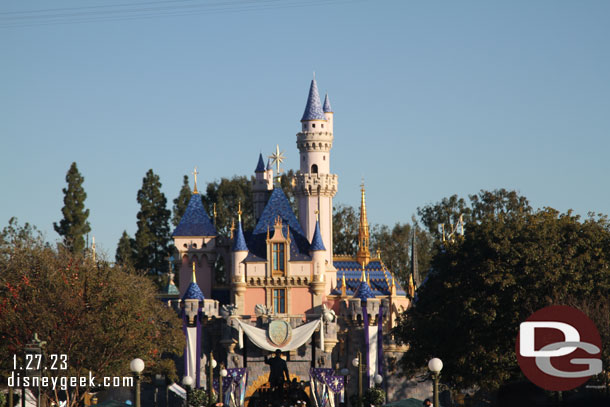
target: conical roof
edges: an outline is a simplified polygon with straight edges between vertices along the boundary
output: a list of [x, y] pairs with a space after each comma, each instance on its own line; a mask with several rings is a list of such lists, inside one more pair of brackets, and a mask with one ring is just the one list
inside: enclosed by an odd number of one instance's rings
[[310, 248], [310, 251], [325, 251], [326, 249], [324, 245], [323, 240], [321, 236], [320, 228], [319, 224], [319, 220], [317, 220]]
[[189, 203], [178, 225], [171, 236], [216, 236], [217, 232], [215, 227], [203, 206], [201, 195], [197, 193], [191, 196]]
[[326, 117], [322, 108], [322, 106], [316, 82], [314, 78], [311, 83], [309, 94], [306, 105], [304, 113], [302, 117], [301, 121], [316, 120], [326, 120]]
[[242, 224], [241, 219], [238, 223], [238, 225], [234, 240], [234, 245], [233, 243], [232, 251], [236, 252], [239, 251], [248, 251], [248, 247], [247, 247], [242, 227]]
[[262, 153], [260, 153], [259, 156], [257, 167], [256, 166], [255, 172], [264, 172], [265, 170], [265, 166], [263, 158]]
[[326, 94], [323, 106], [323, 111], [326, 113], [332, 113], [333, 111], [331, 107], [330, 102], [328, 95], [329, 94]]

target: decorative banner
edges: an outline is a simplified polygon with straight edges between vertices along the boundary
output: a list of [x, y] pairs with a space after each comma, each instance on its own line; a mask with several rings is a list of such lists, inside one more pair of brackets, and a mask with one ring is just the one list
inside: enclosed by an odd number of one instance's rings
[[[229, 407], [243, 407], [245, 400], [245, 394], [248, 374], [247, 372], [247, 368], [231, 368], [227, 370], [227, 376], [223, 378], [223, 405]], [[213, 379], [213, 388], [218, 394], [219, 390], [219, 383], [218, 379]]]
[[[279, 349], [283, 352], [294, 350], [306, 343], [321, 323], [321, 319], [319, 319], [305, 324], [296, 328], [292, 329], [292, 334], [290, 339], [284, 346], [276, 346], [268, 341], [268, 335], [266, 330], [255, 327], [241, 321], [237, 320], [239, 326], [239, 330], [244, 332], [249, 338], [253, 344], [262, 349], [272, 351]], [[243, 340], [239, 343], [243, 345]]]
[[341, 392], [344, 388], [344, 376], [335, 376], [333, 369], [325, 368], [310, 368], [310, 376], [311, 394], [315, 404], [318, 407], [334, 407], [334, 402], [335, 394]]

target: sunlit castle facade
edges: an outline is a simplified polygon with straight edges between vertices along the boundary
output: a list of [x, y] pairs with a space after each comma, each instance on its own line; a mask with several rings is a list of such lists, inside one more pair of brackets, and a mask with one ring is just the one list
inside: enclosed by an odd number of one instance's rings
[[[361, 197], [358, 253], [354, 258], [333, 254], [332, 202], [338, 188], [338, 175], [331, 172], [334, 114], [327, 94], [322, 104], [315, 79], [311, 84], [296, 143], [299, 154], [299, 169], [292, 183], [298, 206], [298, 219], [277, 179], [283, 157], [278, 147], [267, 166], [261, 154], [254, 172], [253, 191], [253, 214], [256, 224], [253, 230], [243, 230], [241, 208], [237, 215], [238, 221], [231, 236], [220, 236], [211, 218], [206, 211], [196, 187], [184, 215], [172, 235], [177, 252], [175, 268], [179, 274], [179, 300], [187, 339], [183, 375], [192, 377], [197, 387], [206, 387], [206, 364], [212, 351], [216, 362], [240, 372], [247, 372], [245, 402], [258, 398], [268, 379], [268, 366], [264, 364], [264, 356], [278, 348], [284, 351], [291, 377], [309, 382], [312, 368], [328, 368], [339, 379], [341, 369], [349, 369], [352, 378], [347, 385], [349, 395], [356, 391], [356, 369], [351, 362], [360, 351], [366, 364], [364, 378], [372, 386], [377, 375], [383, 378], [382, 384], [390, 400], [401, 398], [406, 390], [404, 379], [398, 377], [396, 363], [404, 349], [395, 344], [390, 334], [398, 315], [409, 306], [414, 287], [408, 287], [409, 296], [378, 256], [372, 256], [369, 250], [369, 235], [364, 185], [360, 191]], [[168, 292], [177, 288], [171, 282]]]

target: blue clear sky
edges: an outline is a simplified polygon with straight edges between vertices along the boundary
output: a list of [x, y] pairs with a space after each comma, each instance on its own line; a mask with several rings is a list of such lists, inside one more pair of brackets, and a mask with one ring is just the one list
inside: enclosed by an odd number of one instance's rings
[[[335, 114], [335, 137], [330, 166], [339, 176], [339, 191], [334, 202], [358, 205], [360, 177], [366, 178], [369, 222], [388, 224], [409, 221], [416, 208], [455, 193], [465, 196], [481, 189], [514, 188], [529, 198], [534, 207], [551, 206], [563, 211], [610, 213], [610, 190], [605, 181], [610, 173], [610, 1], [329, 1], [324, 4], [313, 0], [260, 1], [228, 0], [219, 12], [216, 1], [56, 0], [5, 0], [0, 6], [0, 186], [0, 226], [4, 226], [12, 215], [38, 226], [52, 242], [58, 238], [51, 225], [60, 219], [65, 173], [75, 160], [84, 178], [91, 225], [98, 244], [112, 256], [124, 228], [133, 236], [136, 229], [136, 194], [149, 167], [162, 177], [163, 189], [170, 203], [178, 193], [183, 177], [197, 164], [201, 182], [254, 172], [259, 151], [268, 156], [277, 144], [287, 153], [286, 168], [297, 168], [296, 136], [314, 69], [321, 92], [329, 91]], [[80, 7], [110, 4], [118, 6], [84, 9]], [[67, 8], [62, 11], [40, 13], [40, 9]]]

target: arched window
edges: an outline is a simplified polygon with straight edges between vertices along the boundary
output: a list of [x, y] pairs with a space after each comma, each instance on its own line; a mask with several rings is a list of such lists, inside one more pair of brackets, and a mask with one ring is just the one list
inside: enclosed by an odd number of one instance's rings
[[317, 175], [318, 171], [318, 167], [317, 164], [313, 164], [311, 167], [311, 173], [316, 173]]

